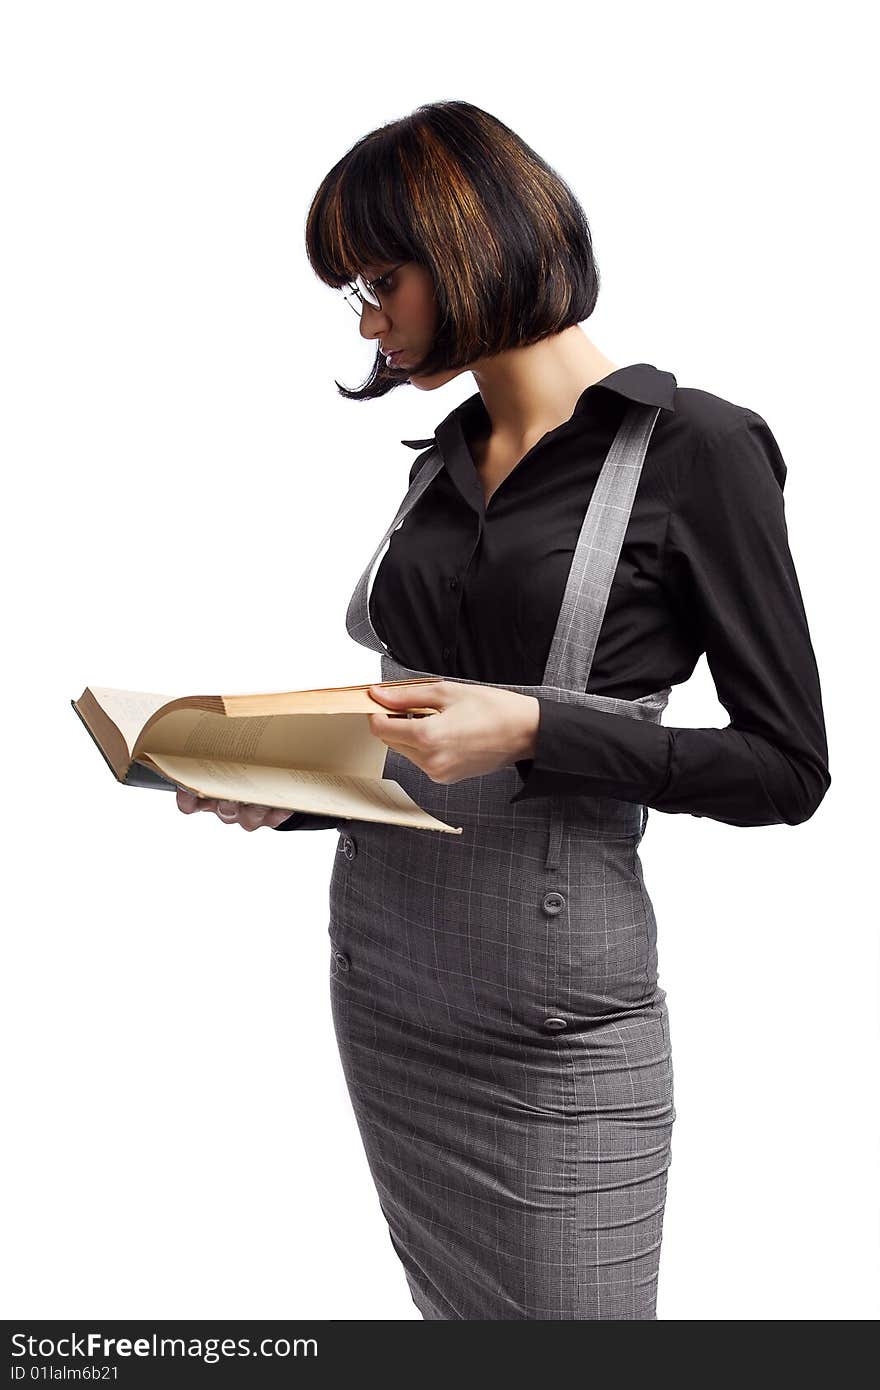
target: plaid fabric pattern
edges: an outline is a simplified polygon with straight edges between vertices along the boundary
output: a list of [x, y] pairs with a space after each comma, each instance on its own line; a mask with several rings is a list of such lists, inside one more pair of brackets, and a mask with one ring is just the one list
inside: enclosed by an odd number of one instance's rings
[[[431, 813], [464, 829], [461, 837], [353, 820], [342, 825], [329, 891], [331, 1004], [342, 1067], [381, 1207], [416, 1306], [426, 1319], [656, 1319], [657, 1279], [675, 1107], [668, 1013], [658, 978], [656, 922], [638, 858], [647, 808], [607, 798], [552, 798], [510, 804], [520, 780], [513, 766], [451, 785], [439, 785], [390, 748], [384, 771]], [[660, 722], [669, 689], [630, 701], [586, 694], [593, 654], [658, 408], [632, 403], [611, 446], [582, 525], [542, 685], [503, 687]], [[351, 636], [382, 655], [382, 678], [402, 680], [439, 673], [412, 671], [390, 656], [369, 621], [369, 579], [384, 545], [443, 463], [429, 455], [356, 588], [346, 618]]]

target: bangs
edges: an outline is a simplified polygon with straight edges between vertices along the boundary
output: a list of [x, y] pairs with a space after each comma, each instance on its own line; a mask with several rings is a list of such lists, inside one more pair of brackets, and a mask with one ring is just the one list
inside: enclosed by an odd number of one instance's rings
[[344, 158], [326, 178], [310, 210], [306, 230], [307, 254], [313, 270], [321, 281], [334, 288], [341, 288], [362, 273], [362, 267], [418, 259], [416, 252], [418, 238], [407, 214], [407, 200], [402, 199], [399, 179], [394, 179], [386, 152], [366, 146]]

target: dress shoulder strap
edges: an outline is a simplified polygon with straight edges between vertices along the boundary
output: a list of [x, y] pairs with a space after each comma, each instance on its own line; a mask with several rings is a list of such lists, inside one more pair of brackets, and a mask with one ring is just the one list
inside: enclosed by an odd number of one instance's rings
[[632, 401], [627, 408], [607, 454], [588, 504], [574, 552], [543, 677], [543, 685], [574, 691], [586, 692], [599, 636], [646, 453], [661, 407]]
[[438, 448], [434, 446], [416, 473], [402, 502], [354, 589], [346, 614], [347, 631], [354, 641], [375, 651], [385, 654], [387, 649], [373, 626], [369, 611], [369, 599], [370, 585], [374, 570], [393, 531], [401, 524], [443, 465], [443, 460]]

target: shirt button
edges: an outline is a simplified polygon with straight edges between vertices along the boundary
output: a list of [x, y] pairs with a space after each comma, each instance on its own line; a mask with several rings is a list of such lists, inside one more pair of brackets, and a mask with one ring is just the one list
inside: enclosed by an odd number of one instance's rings
[[343, 834], [341, 842], [341, 848], [343, 853], [347, 859], [352, 860], [355, 858], [357, 851], [356, 843], [352, 837], [347, 834]]
[[558, 1032], [564, 1030], [567, 1026], [566, 1021], [559, 1017], [553, 1016], [544, 1020], [543, 1027], [547, 1032]]
[[350, 959], [345, 953], [337, 949], [334, 953], [334, 958], [339, 969], [343, 971], [348, 971], [350, 968]]
[[442, 657], [444, 662], [449, 660], [451, 656], [451, 649], [448, 647], [444, 647], [442, 650]]
[[542, 901], [542, 908], [546, 915], [551, 916], [559, 915], [565, 905], [565, 900], [562, 894], [555, 891], [546, 893]]
[[458, 586], [458, 580], [456, 576], [452, 576], [450, 579], [450, 589], [455, 590]]

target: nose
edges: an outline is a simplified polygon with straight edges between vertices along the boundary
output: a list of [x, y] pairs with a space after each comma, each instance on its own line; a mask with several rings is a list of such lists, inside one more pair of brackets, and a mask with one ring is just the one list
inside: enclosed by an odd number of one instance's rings
[[365, 303], [362, 305], [360, 319], [360, 335], [366, 339], [373, 339], [383, 334], [387, 335], [389, 320], [385, 311]]

